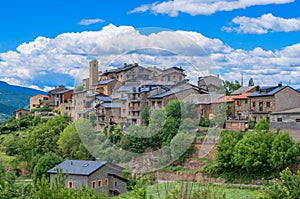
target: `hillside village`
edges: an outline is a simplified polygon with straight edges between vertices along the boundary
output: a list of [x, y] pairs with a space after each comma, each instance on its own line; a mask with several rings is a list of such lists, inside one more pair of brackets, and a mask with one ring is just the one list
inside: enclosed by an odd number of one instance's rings
[[[152, 67], [146, 68], [137, 64], [125, 64], [122, 67], [110, 70], [99, 71], [97, 59], [89, 62], [89, 77], [82, 80], [81, 85], [74, 89], [69, 89], [64, 86], [60, 86], [48, 92], [48, 95], [38, 95], [30, 97], [30, 110], [35, 112], [35, 114], [42, 114], [35, 108], [40, 108], [47, 105], [52, 110], [59, 110], [62, 115], [67, 114], [74, 120], [81, 118], [88, 118], [90, 114], [95, 114], [97, 127], [100, 131], [105, 125], [122, 124], [121, 128], [132, 125], [142, 125], [142, 112], [145, 107], [149, 107], [150, 110], [161, 109], [169, 102], [176, 99], [180, 101], [191, 102], [196, 106], [198, 117], [211, 119], [215, 116], [215, 112], [220, 106], [225, 104], [227, 110], [224, 111], [224, 116], [226, 120], [225, 128], [232, 130], [244, 130], [249, 127], [248, 121], [252, 121], [256, 122], [263, 117], [269, 121], [273, 130], [279, 129], [289, 131], [291, 135], [294, 139], [300, 139], [297, 130], [300, 130], [300, 93], [292, 87], [278, 83], [278, 85], [268, 86], [242, 86], [237, 90], [226, 96], [222, 86], [223, 82], [219, 77], [211, 75], [202, 77], [198, 77], [198, 84], [194, 85], [189, 82], [184, 71], [181, 67], [173, 67], [165, 69], [160, 69], [156, 67]], [[21, 114], [26, 114], [27, 110], [17, 110], [14, 115], [17, 117]]]
[[[242, 181], [244, 177], [248, 179], [247, 183], [261, 184], [261, 178], [273, 178], [287, 167], [296, 173], [299, 169], [300, 93], [292, 87], [280, 84], [272, 86], [243, 86], [237, 83], [232, 91], [225, 87], [228, 81], [224, 81], [217, 75], [198, 77], [196, 86], [188, 80], [184, 68], [176, 67], [162, 69], [155, 67], [144, 67], [137, 64], [125, 64], [121, 67], [110, 70], [99, 71], [98, 60], [91, 60], [89, 64], [89, 77], [82, 80], [80, 85], [73, 89], [61, 86], [49, 91], [47, 95], [38, 94], [30, 97], [30, 110], [20, 109], [14, 112], [14, 117], [1, 125], [0, 144], [1, 142], [0, 155], [12, 161], [4, 161], [6, 168], [1, 170], [3, 179], [10, 179], [6, 173], [14, 172], [21, 177], [28, 176], [33, 182], [35, 190], [44, 191], [56, 183], [61, 183], [65, 193], [92, 191], [91, 195], [105, 198], [121, 195], [136, 194], [152, 183], [170, 181], [184, 181], [202, 183], [207, 181], [221, 183], [233, 180]], [[93, 121], [92, 126], [83, 124], [84, 129], [79, 133], [76, 124], [81, 121]], [[252, 195], [264, 194], [265, 190], [258, 186]], [[17, 195], [39, 193], [29, 191], [28, 193], [8, 192]], [[35, 185], [39, 182], [45, 183], [43, 189]], [[145, 110], [148, 110], [148, 123], [145, 119]], [[139, 180], [148, 182], [140, 186]], [[151, 137], [142, 137], [152, 132]], [[289, 176], [298, 177], [290, 172]], [[0, 179], [0, 185], [6, 182]], [[15, 187], [16, 181], [10, 185]], [[215, 193], [210, 193], [213, 199]]]

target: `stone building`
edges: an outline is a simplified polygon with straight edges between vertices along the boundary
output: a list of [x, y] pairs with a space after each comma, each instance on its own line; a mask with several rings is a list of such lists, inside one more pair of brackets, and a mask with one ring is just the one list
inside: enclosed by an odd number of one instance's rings
[[126, 193], [126, 184], [127, 180], [122, 177], [122, 172], [123, 168], [113, 164], [105, 162], [99, 161], [75, 160], [65, 160], [65, 161], [56, 166], [48, 171], [48, 173], [50, 176], [50, 182], [54, 182], [58, 172], [60, 171], [64, 174], [66, 174], [65, 185], [68, 188], [76, 189], [85, 186], [95, 191], [100, 193], [105, 191], [108, 196], [114, 196]]
[[177, 83], [182, 82], [185, 78], [186, 75], [184, 74], [184, 70], [180, 67], [181, 68], [177, 67], [170, 67], [172, 68], [168, 68], [164, 70], [163, 69], [162, 75], [162, 79], [160, 79], [164, 82], [172, 82]]
[[50, 97], [45, 95], [39, 94], [31, 97], [30, 98], [30, 111], [37, 108], [40, 108], [47, 104], [47, 103], [50, 104], [49, 98]]
[[276, 86], [262, 87], [257, 89], [257, 91], [252, 93], [253, 94], [248, 95], [249, 99], [250, 107], [249, 113], [250, 111], [250, 116], [253, 120], [258, 121], [260, 118], [265, 117], [268, 121], [270, 118], [270, 113], [275, 112], [277, 112], [289, 109], [300, 107], [300, 93], [296, 90], [289, 86], [284, 86], [283, 87], [281, 83]]
[[289, 110], [278, 111], [270, 113], [270, 129], [274, 131], [278, 129], [279, 129], [282, 131], [288, 131], [291, 136], [296, 140], [299, 141], [300, 139], [300, 107], [296, 107], [298, 108], [287, 109]]
[[223, 82], [219, 77], [219, 75], [216, 76], [210, 75], [206, 76], [200, 77], [198, 79], [198, 87], [205, 91], [218, 93], [222, 88], [222, 82]]
[[25, 116], [29, 114], [31, 112], [29, 110], [25, 109], [19, 109], [13, 112], [13, 116], [17, 119], [19, 119], [23, 116]]

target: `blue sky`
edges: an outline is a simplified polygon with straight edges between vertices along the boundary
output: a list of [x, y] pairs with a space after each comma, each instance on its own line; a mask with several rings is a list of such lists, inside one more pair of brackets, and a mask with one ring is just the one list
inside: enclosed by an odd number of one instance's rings
[[[133, 1], [115, 0], [106, 1], [92, 0], [78, 1], [64, 0], [40, 1], [34, 0], [22, 1], [11, 0], [1, 2], [0, 23], [1, 27], [0, 36], [0, 79], [12, 84], [17, 84], [47, 90], [59, 84], [66, 84], [73, 87], [77, 80], [84, 77], [87, 61], [91, 58], [99, 59], [102, 68], [111, 65], [112, 60], [117, 63], [128, 60], [132, 60], [147, 65], [159, 65], [165, 67], [178, 64], [184, 65], [183, 60], [163, 56], [159, 59], [143, 55], [122, 56], [120, 60], [115, 60], [127, 51], [136, 48], [157, 48], [171, 51], [184, 56], [180, 58], [194, 65], [193, 69], [186, 67], [190, 77], [210, 73], [204, 69], [213, 67], [223, 78], [231, 80], [240, 79], [242, 72], [246, 83], [251, 76], [256, 84], [272, 85], [281, 81], [285, 84], [289, 84], [295, 87], [300, 87], [300, 5], [299, 0], [193, 0], [150, 1], [138, 0]], [[145, 32], [159, 33], [159, 30], [171, 30], [155, 36], [144, 35]], [[199, 51], [208, 53], [205, 59], [201, 53], [194, 53]], [[181, 35], [177, 37], [172, 31]], [[180, 39], [184, 36], [190, 40]]]

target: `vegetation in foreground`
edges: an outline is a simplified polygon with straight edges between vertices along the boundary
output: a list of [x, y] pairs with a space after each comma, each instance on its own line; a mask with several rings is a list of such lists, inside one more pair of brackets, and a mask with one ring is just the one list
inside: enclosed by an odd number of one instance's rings
[[292, 139], [287, 132], [280, 132], [279, 130], [275, 133], [269, 131], [269, 125], [266, 119], [261, 119], [255, 127], [254, 131], [248, 133], [228, 131], [223, 131], [217, 147], [216, 159], [214, 164], [205, 168], [203, 171], [210, 175], [223, 177], [233, 181], [238, 178], [245, 177], [245, 179], [254, 180], [263, 178], [270, 179], [278, 176], [280, 171], [284, 170], [287, 167], [294, 164], [299, 164], [300, 148], [300, 144]]
[[[57, 191], [62, 194], [53, 198], [64, 198], [71, 194], [79, 197], [81, 193], [75, 194], [75, 190], [66, 189], [57, 185], [50, 185], [47, 178], [42, 178], [46, 171], [65, 159], [91, 159], [92, 157], [83, 145], [73, 124], [67, 116], [61, 116], [46, 120], [39, 117], [26, 116], [18, 120], [12, 118], [0, 125], [1, 132], [0, 139], [0, 149], [1, 161], [5, 161], [1, 167], [0, 198], [38, 198], [37, 193], [49, 194]], [[294, 185], [299, 187], [299, 174], [293, 174], [288, 171], [280, 172], [289, 165], [299, 163], [299, 143], [295, 143], [287, 133], [281, 132], [271, 133], [267, 121], [262, 120], [255, 127], [254, 131], [245, 133], [239, 132], [224, 131], [219, 142], [215, 163], [203, 170], [211, 175], [224, 177], [234, 181], [241, 176], [245, 176], [249, 179], [256, 179], [277, 177], [280, 179], [266, 184], [263, 192], [257, 195], [261, 198], [272, 198], [271, 192], [280, 191], [276, 194], [284, 198], [294, 198], [299, 195]], [[183, 112], [180, 118], [176, 107], [180, 104], [175, 101], [170, 104], [167, 109], [160, 112], [156, 111], [144, 111], [145, 125], [138, 129], [132, 128], [132, 133], [140, 133], [144, 129], [148, 129], [147, 133], [151, 133], [151, 125], [161, 128], [160, 132], [150, 139], [138, 139], [128, 135], [120, 135], [120, 127], [116, 125], [113, 131], [96, 133], [92, 138], [111, 142], [136, 152], [142, 148], [142, 152], [150, 147], [159, 147], [174, 142], [177, 138], [182, 141], [188, 134], [182, 137], [181, 129], [177, 122], [183, 118], [189, 126], [195, 127], [195, 121], [191, 120], [192, 106], [187, 108], [187, 113]], [[167, 193], [174, 194], [163, 196], [164, 189], [158, 197], [158, 192], [152, 190], [159, 185], [153, 185], [147, 188], [148, 184], [138, 184], [133, 187], [133, 191], [121, 197], [134, 198], [145, 198], [145, 194], [153, 198], [182, 197], [182, 194], [186, 194], [187, 186], [176, 186]], [[190, 197], [200, 197], [199, 194], [211, 194], [216, 198], [228, 197], [233, 198], [227, 188], [217, 193], [212, 185], [206, 185], [197, 187], [194, 192], [190, 191]], [[32, 178], [34, 183], [24, 186], [14, 180], [25, 173], [29, 173], [27, 177]], [[97, 194], [88, 189], [86, 198], [102, 198], [107, 196]], [[117, 161], [120, 155], [111, 154], [106, 160]], [[170, 148], [171, 155], [177, 155], [176, 151], [178, 147]], [[167, 120], [162, 127], [161, 117]], [[184, 161], [186, 156], [182, 156], [179, 162]], [[157, 140], [160, 140], [159, 145], [153, 145]]]

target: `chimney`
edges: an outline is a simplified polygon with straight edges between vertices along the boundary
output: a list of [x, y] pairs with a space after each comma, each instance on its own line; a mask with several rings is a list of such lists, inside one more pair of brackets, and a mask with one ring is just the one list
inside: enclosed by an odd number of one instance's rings
[[158, 86], [157, 89], [157, 94], [160, 94], [161, 92], [161, 86]]
[[282, 87], [282, 82], [279, 82], [278, 85], [278, 87]]

